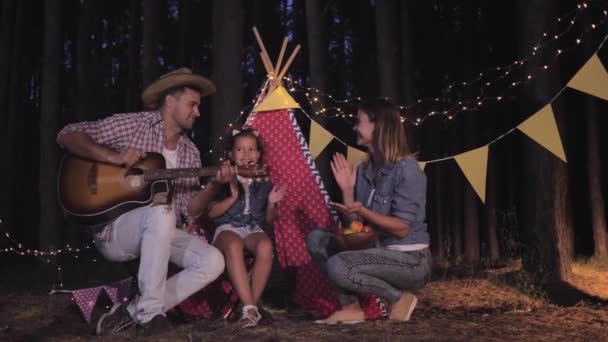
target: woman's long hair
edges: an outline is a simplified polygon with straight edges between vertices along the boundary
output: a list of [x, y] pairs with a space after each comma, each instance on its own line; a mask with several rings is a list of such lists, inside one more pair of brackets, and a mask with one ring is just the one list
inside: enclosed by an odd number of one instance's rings
[[368, 115], [370, 121], [375, 123], [372, 140], [373, 154], [374, 163], [382, 165], [396, 162], [403, 158], [416, 156], [410, 150], [407, 143], [405, 132], [399, 111], [387, 100], [383, 99], [377, 99], [373, 100], [369, 100], [359, 105], [358, 110]]

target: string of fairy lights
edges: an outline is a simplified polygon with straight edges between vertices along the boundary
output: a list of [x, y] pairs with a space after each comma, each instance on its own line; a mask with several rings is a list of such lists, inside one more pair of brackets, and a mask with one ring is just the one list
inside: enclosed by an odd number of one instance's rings
[[[57, 270], [58, 287], [63, 288], [62, 266], [58, 263], [57, 258], [61, 255], [67, 255], [71, 256], [75, 259], [79, 259], [82, 252], [92, 249], [90, 243], [82, 247], [73, 247], [68, 244], [59, 249], [50, 251], [43, 251], [32, 248], [24, 247], [23, 244], [15, 240], [8, 232], [4, 232], [3, 235], [6, 241], [7, 241], [13, 246], [2, 248], [0, 248], [0, 254], [13, 254], [21, 256], [32, 256], [53, 267]], [[89, 261], [97, 262], [97, 258], [93, 256]], [[4, 221], [0, 220], [0, 225], [2, 225]]]
[[[408, 105], [395, 106], [401, 111], [403, 121], [418, 126], [422, 124], [428, 119], [435, 116], [443, 116], [450, 120], [460, 113], [477, 110], [489, 103], [496, 103], [504, 100], [508, 91], [531, 81], [540, 74], [554, 67], [560, 57], [580, 46], [588, 33], [605, 26], [608, 19], [608, 10], [604, 7], [599, 9], [600, 18], [590, 24], [582, 24], [583, 30], [565, 46], [553, 47], [553, 43], [557, 42], [570, 33], [579, 21], [584, 13], [596, 7], [590, 2], [584, 2], [577, 5], [576, 9], [563, 16], [556, 19], [558, 24], [566, 23], [566, 28], [556, 33], [544, 32], [528, 55], [507, 65], [492, 68], [480, 73], [475, 79], [450, 84], [442, 90], [443, 96], [421, 98]], [[355, 116], [351, 113], [346, 113], [344, 108], [361, 101], [361, 97], [339, 99], [318, 89], [301, 85], [298, 81], [287, 76], [283, 78], [287, 90], [294, 95], [303, 94], [308, 101], [308, 105], [313, 109], [314, 115], [301, 108], [302, 112], [312, 121], [314, 116], [338, 117], [349, 120]], [[22, 243], [15, 241], [7, 231], [2, 235], [13, 246], [0, 248], [0, 254], [15, 254], [21, 256], [32, 256], [56, 268], [58, 274], [59, 288], [63, 288], [62, 268], [56, 259], [61, 255], [69, 255], [76, 259], [84, 252], [92, 249], [92, 243], [79, 248], [68, 245], [54, 251], [45, 251], [24, 247]], [[269, 82], [267, 78], [249, 105], [242, 109], [237, 117], [228, 123], [225, 131], [229, 132], [233, 127], [238, 127], [243, 121], [243, 117], [247, 116], [247, 124], [253, 119], [255, 106], [262, 100], [269, 86]], [[474, 98], [465, 100], [459, 97], [454, 100], [449, 97], [457, 90], [464, 93], [475, 85], [478, 91]], [[214, 157], [223, 142], [223, 134], [214, 143], [212, 148], [202, 154], [203, 158]], [[551, 62], [534, 67], [529, 66], [532, 60], [547, 54], [549, 50], [552, 57]], [[489, 89], [503, 81], [508, 85], [501, 95], [486, 95]], [[423, 112], [418, 108], [428, 103], [434, 106], [441, 104], [443, 108]], [[515, 130], [514, 128], [489, 143], [494, 143]], [[451, 159], [451, 156], [439, 159], [426, 162], [428, 163]], [[349, 146], [346, 142], [334, 136], [342, 145]], [[522, 70], [528, 70], [527, 74], [520, 75]], [[93, 256], [90, 261], [97, 262], [97, 258]], [[411, 116], [417, 119], [407, 119]], [[223, 161], [223, 155], [218, 159]], [[4, 223], [0, 219], [0, 225]], [[556, 96], [562, 92], [564, 87]], [[605, 37], [602, 44], [606, 41]]]
[[[555, 20], [559, 23], [567, 23], [567, 28], [555, 33], [544, 32], [538, 43], [533, 47], [528, 55], [505, 66], [495, 67], [480, 73], [476, 78], [472, 80], [452, 83], [442, 90], [444, 96], [421, 98], [408, 105], [396, 105], [402, 115], [402, 122], [408, 122], [417, 127], [431, 117], [439, 115], [451, 120], [458, 114], [467, 111], [474, 111], [489, 103], [496, 103], [504, 100], [508, 92], [531, 81], [557, 64], [558, 58], [577, 48], [582, 44], [586, 34], [606, 25], [608, 14], [608, 10], [604, 7], [594, 12], [601, 17], [591, 24], [582, 23], [583, 29], [565, 46], [554, 47], [553, 44], [571, 32], [583, 14], [597, 8], [586, 3], [577, 4], [577, 9]], [[286, 88], [294, 95], [303, 94], [312, 106], [315, 116], [353, 118], [354, 114], [345, 112], [344, 108], [353, 103], [360, 101], [361, 97], [339, 99], [316, 88], [303, 86], [298, 81], [285, 76]], [[460, 96], [452, 101], [451, 96], [457, 88], [463, 93], [474, 93], [465, 91], [477, 85], [478, 89], [474, 98], [464, 99]], [[531, 63], [536, 57], [548, 54], [548, 50], [552, 50], [550, 54], [551, 58], [550, 62], [531, 67]], [[506, 86], [502, 94], [486, 95], [489, 89], [503, 82]], [[435, 109], [424, 112], [417, 108], [428, 103], [434, 106], [441, 105], [443, 109]], [[413, 121], [407, 117], [416, 117]]]

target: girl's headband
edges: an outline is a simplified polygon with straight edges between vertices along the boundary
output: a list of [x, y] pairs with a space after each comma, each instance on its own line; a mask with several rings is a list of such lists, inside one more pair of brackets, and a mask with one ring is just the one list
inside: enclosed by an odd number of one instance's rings
[[[241, 133], [242, 132], [236, 129], [233, 129], [232, 131], [232, 135], [233, 137]], [[259, 135], [259, 131], [257, 130], [251, 129], [252, 134], [256, 137], [260, 136]]]

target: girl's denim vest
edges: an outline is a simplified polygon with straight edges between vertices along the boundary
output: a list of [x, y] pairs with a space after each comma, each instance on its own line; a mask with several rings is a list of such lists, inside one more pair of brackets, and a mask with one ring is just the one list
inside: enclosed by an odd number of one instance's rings
[[260, 182], [253, 182], [249, 187], [250, 205], [249, 214], [243, 214], [245, 207], [245, 192], [240, 189], [240, 193], [238, 198], [234, 204], [222, 215], [214, 220], [215, 224], [219, 226], [223, 224], [230, 224], [235, 227], [246, 227], [253, 228], [257, 226], [263, 229], [266, 225], [265, 218], [268, 195], [272, 189], [272, 183], [268, 181], [262, 181]]

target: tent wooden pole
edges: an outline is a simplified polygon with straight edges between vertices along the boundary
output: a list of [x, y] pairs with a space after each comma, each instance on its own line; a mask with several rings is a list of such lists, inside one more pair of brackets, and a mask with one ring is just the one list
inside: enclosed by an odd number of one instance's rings
[[274, 76], [273, 74], [272, 67], [270, 63], [267, 59], [267, 57], [263, 52], [259, 52], [261, 53], [259, 54], [262, 61], [262, 63], [265, 69], [267, 74], [269, 77], [273, 77]]
[[281, 81], [284, 76], [294, 59], [301, 47], [301, 46], [302, 45], [298, 44], [292, 53], [284, 66], [282, 70], [279, 74], [277, 78], [278, 80], [279, 83]]
[[282, 45], [276, 65], [274, 69], [274, 70], [279, 71], [281, 70], [281, 65], [286, 49], [288, 41], [288, 37], [285, 37], [283, 41]]
[[[281, 65], [286, 49], [288, 41], [288, 37], [284, 37], [284, 39], [282, 45], [276, 65], [274, 69], [277, 73], [280, 71]], [[272, 90], [278, 86], [280, 84], [281, 80], [280, 78], [276, 78], [274, 79], [273, 79], [270, 85], [270, 90]]]
[[256, 38], [258, 45], [259, 45], [263, 55], [263, 60], [266, 59], [270, 67], [270, 71], [269, 74], [274, 76], [275, 72], [272, 67], [272, 62], [271, 64], [270, 59], [267, 51], [259, 33], [256, 27], [254, 25], [253, 30], [254, 34]]

